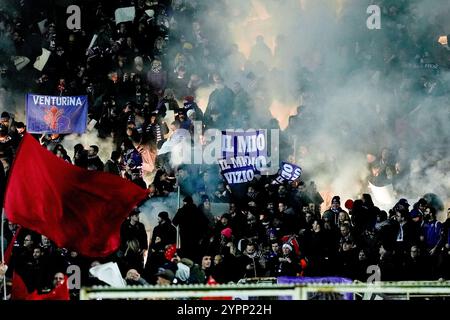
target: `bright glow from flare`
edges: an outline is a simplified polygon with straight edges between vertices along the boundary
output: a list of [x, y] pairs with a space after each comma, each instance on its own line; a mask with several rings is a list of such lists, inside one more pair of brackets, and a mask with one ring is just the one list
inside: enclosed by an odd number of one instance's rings
[[260, 35], [264, 36], [265, 42], [274, 54], [276, 34], [274, 23], [264, 4], [259, 0], [252, 0], [252, 10], [248, 18], [241, 23], [236, 24], [231, 27], [234, 41], [238, 46], [240, 50], [248, 60], [253, 45], [254, 45], [256, 37]]
[[195, 93], [196, 98], [196, 102], [199, 107], [202, 111], [204, 113], [207, 107], [209, 99], [210, 94], [215, 90], [214, 86], [211, 86], [207, 87], [199, 88]]
[[286, 104], [284, 104], [276, 100], [274, 100], [269, 110], [273, 117], [277, 119], [282, 130], [286, 129], [289, 123], [289, 117], [296, 114], [297, 106], [293, 104], [292, 105]]

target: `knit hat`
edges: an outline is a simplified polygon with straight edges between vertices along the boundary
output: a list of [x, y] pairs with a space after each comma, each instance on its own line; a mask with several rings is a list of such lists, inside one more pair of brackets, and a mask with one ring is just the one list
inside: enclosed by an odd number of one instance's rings
[[334, 196], [332, 199], [332, 204], [339, 204], [340, 206], [340, 197], [338, 196]]
[[164, 212], [160, 212], [158, 215], [158, 217], [159, 217], [164, 220], [168, 220], [169, 218], [168, 212], [162, 211]]
[[292, 246], [286, 243], [284, 245], [283, 243], [282, 249], [288, 248], [291, 252], [293, 250]]
[[194, 102], [195, 98], [192, 96], [187, 96], [183, 98], [185, 99], [183, 100], [187, 100], [186, 101], [191, 103]]
[[345, 208], [349, 209], [350, 211], [353, 207], [353, 200], [351, 199], [347, 199], [349, 200], [346, 200], [345, 204]]
[[166, 269], [161, 269], [156, 275], [156, 276], [161, 277], [172, 282], [175, 277], [175, 273], [174, 275], [173, 271]]
[[170, 261], [171, 261], [175, 254], [177, 249], [175, 244], [171, 244], [166, 250], [164, 254], [165, 258]]
[[21, 129], [21, 128], [25, 128], [25, 124], [22, 122], [17, 122], [16, 124], [16, 128]]
[[230, 228], [226, 228], [222, 230], [221, 233], [226, 239], [231, 239], [232, 235], [232, 229]]
[[193, 200], [191, 196], [186, 196], [183, 200], [183, 202], [186, 202], [188, 204], [193, 204]]

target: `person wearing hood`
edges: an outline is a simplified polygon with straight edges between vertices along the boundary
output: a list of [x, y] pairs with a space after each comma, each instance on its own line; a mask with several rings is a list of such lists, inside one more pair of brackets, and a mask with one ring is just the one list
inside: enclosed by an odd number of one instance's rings
[[168, 212], [163, 211], [159, 213], [157, 217], [158, 225], [154, 227], [151, 240], [150, 245], [151, 246], [158, 243], [163, 246], [171, 244], [176, 243], [176, 228], [172, 224], [171, 220], [170, 220]]
[[183, 205], [177, 212], [172, 222], [175, 226], [179, 226], [181, 250], [184, 257], [195, 260], [200, 254], [198, 251], [201, 246], [201, 241], [208, 232], [208, 219], [193, 202], [192, 197], [188, 196], [183, 199]]

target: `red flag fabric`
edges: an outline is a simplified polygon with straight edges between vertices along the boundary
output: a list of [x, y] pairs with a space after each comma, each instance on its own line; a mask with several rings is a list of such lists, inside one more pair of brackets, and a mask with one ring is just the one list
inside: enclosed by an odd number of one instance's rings
[[68, 279], [66, 275], [64, 278], [64, 282], [58, 285], [48, 293], [40, 294], [36, 291], [29, 293], [27, 288], [22, 278], [19, 274], [14, 271], [13, 273], [12, 286], [11, 296], [11, 300], [70, 300], [70, 295], [68, 285]]
[[48, 293], [40, 294], [39, 295], [37, 291], [35, 291], [29, 295], [28, 296], [25, 300], [70, 300], [70, 295], [67, 280], [68, 280], [66, 275], [63, 284], [59, 284], [53, 289], [49, 292]]
[[27, 300], [30, 294], [22, 278], [19, 274], [14, 271], [13, 272], [12, 283], [11, 296], [11, 300]]
[[5, 264], [9, 266], [10, 262], [14, 245], [21, 229], [20, 225], [16, 231], [16, 232], [11, 241], [8, 245], [7, 249], [5, 250], [4, 257]]
[[23, 137], [11, 170], [6, 190], [5, 201], [5, 212], [8, 220], [44, 235], [55, 242], [57, 246], [67, 248], [89, 257], [102, 257], [111, 254], [120, 246], [120, 226], [135, 206], [146, 197], [147, 191], [134, 184], [120, 177], [104, 172], [89, 171], [72, 165], [61, 159], [42, 147], [29, 133]]

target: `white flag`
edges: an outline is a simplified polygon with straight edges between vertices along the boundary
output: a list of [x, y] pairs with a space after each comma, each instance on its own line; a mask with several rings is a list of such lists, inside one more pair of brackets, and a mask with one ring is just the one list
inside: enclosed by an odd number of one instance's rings
[[46, 32], [46, 26], [45, 26], [47, 22], [47, 19], [45, 19], [43, 20], [38, 23], [38, 27], [42, 35], [43, 34]]
[[117, 263], [110, 262], [105, 264], [104, 264], [93, 267], [89, 270], [92, 275], [102, 281], [115, 288], [121, 288], [126, 287], [126, 281], [123, 279], [119, 269]]
[[23, 69], [30, 61], [30, 59], [26, 57], [22, 56], [17, 56], [13, 58], [13, 61], [17, 71], [19, 71]]
[[183, 143], [188, 135], [186, 134], [187, 130], [179, 129], [177, 129], [167, 141], [163, 144], [158, 152], [158, 155], [167, 154], [165, 153], [173, 152], [175, 147], [179, 146], [183, 146], [180, 144]]
[[133, 21], [135, 17], [135, 7], [133, 6], [129, 7], [119, 8], [115, 11], [115, 20], [116, 24], [118, 24], [124, 22]]
[[390, 208], [394, 203], [395, 205], [395, 200], [393, 187], [392, 183], [386, 186], [380, 187], [375, 186], [369, 182], [369, 189], [370, 189], [373, 196], [373, 200], [375, 204], [381, 207], [382, 207], [382, 209], [386, 208]]
[[35, 62], [33, 66], [38, 70], [41, 71], [43, 70], [51, 54], [52, 53], [48, 50], [44, 48], [42, 48], [42, 55], [37, 57]]

